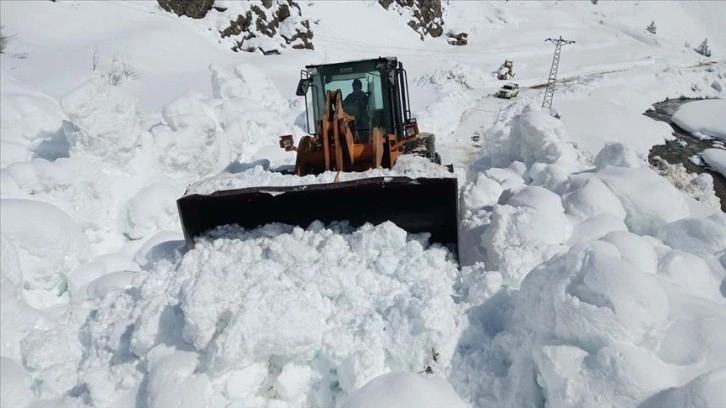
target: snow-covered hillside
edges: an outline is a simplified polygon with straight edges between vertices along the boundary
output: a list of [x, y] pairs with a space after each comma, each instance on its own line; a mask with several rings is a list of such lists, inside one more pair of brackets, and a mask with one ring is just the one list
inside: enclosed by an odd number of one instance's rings
[[[407, 25], [411, 17], [405, 9], [386, 10], [377, 2], [300, 1], [301, 15], [312, 22], [314, 50], [282, 49], [280, 56], [233, 52], [209, 28], [222, 27], [217, 14], [204, 21], [176, 17], [150, 1], [0, 1], [0, 22], [10, 41], [0, 59], [0, 407], [357, 407], [390, 406], [714, 408], [726, 406], [726, 220], [709, 174], [689, 175], [674, 166], [659, 174], [646, 160], [651, 147], [671, 139], [671, 128], [642, 114], [656, 102], [672, 97], [721, 98], [684, 104], [673, 121], [701, 137], [726, 138], [723, 93], [726, 88], [726, 2], [490, 2], [442, 1], [444, 30], [469, 33], [467, 46], [450, 46], [444, 37], [423, 39]], [[335, 173], [302, 180], [271, 173], [269, 168], [294, 163], [294, 154], [276, 146], [279, 134], [305, 135], [304, 101], [294, 95], [300, 69], [307, 64], [386, 56], [397, 56], [408, 72], [412, 108], [422, 130], [437, 134], [438, 151], [459, 180], [461, 209], [459, 260], [445, 247], [429, 244], [427, 234], [411, 235], [391, 223], [353, 228], [349, 224], [269, 225], [251, 231], [222, 227], [186, 251], [175, 201], [191, 186], [196, 191], [275, 183], [332, 181]], [[554, 102], [560, 120], [540, 108], [555, 46], [544, 39], [561, 37], [577, 42], [563, 47]], [[491, 96], [503, 84], [494, 75], [505, 59], [512, 59], [521, 94], [511, 101]], [[411, 174], [443, 175], [441, 168], [407, 157], [392, 171], [371, 170], [370, 175]], [[726, 168], [723, 142], [716, 141], [701, 157], [715, 170]], [[714, 54], [707, 59], [692, 50], [707, 37]], [[644, 29], [653, 20], [658, 28], [655, 36]]]

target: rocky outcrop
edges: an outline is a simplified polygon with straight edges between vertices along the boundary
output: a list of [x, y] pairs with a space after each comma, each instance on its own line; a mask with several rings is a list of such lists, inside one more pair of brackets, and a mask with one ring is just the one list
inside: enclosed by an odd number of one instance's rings
[[457, 33], [451, 32], [449, 32], [446, 34], [448, 38], [448, 43], [451, 45], [461, 46], [469, 44], [468, 43], [468, 33], [463, 32]]
[[233, 51], [255, 51], [260, 50], [264, 53], [279, 53], [279, 49], [288, 47], [299, 49], [315, 49], [312, 42], [313, 36], [309, 20], [303, 18], [299, 5], [293, 0], [264, 0], [260, 2], [253, 2], [243, 14], [239, 14], [231, 20], [229, 26], [220, 32], [222, 38], [228, 38], [234, 40]]
[[278, 54], [283, 48], [313, 49], [311, 24], [308, 19], [303, 18], [300, 6], [294, 0], [264, 0], [215, 2], [215, 0], [157, 0], [158, 4], [165, 10], [181, 16], [202, 19], [210, 24], [210, 29], [219, 32], [220, 42], [235, 51], [262, 52], [266, 54]]
[[436, 38], [441, 36], [444, 32], [443, 25], [441, 0], [377, 0], [386, 9], [398, 8], [400, 13], [404, 9], [410, 10], [413, 14], [413, 18], [407, 24], [418, 33], [423, 41], [426, 35]]
[[214, 0], [157, 0], [160, 7], [166, 11], [174, 13], [179, 16], [185, 16], [196, 19], [200, 19], [205, 17], [207, 13], [213, 6]]

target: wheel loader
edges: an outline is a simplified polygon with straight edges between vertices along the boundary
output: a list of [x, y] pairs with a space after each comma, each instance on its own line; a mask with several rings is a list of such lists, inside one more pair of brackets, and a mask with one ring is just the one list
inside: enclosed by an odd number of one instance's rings
[[[392, 169], [400, 155], [416, 153], [440, 165], [442, 160], [436, 152], [434, 135], [419, 132], [417, 121], [411, 115], [406, 71], [396, 57], [381, 57], [374, 59], [307, 66], [301, 72], [295, 95], [305, 97], [308, 134], [295, 145], [292, 134], [280, 136], [280, 147], [297, 155], [291, 177], [319, 174], [325, 172], [360, 172], [377, 168]], [[282, 223], [306, 227], [316, 219], [322, 222], [347, 221], [355, 227], [368, 223], [376, 224], [389, 221], [412, 233], [430, 233], [430, 241], [449, 245], [456, 255], [458, 248], [458, 194], [457, 179], [453, 177], [411, 178], [401, 176], [389, 177], [357, 178], [351, 181], [291, 186], [270, 186], [218, 191], [208, 195], [186, 194], [176, 201], [187, 245], [192, 249], [195, 238], [218, 226], [234, 224], [244, 228], [254, 228], [270, 223]]]

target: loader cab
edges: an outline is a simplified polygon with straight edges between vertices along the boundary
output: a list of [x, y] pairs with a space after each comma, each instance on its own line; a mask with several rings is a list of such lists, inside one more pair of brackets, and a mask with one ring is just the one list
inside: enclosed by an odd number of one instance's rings
[[[301, 73], [301, 77], [296, 94], [306, 98], [306, 110], [308, 133], [316, 135], [319, 130], [317, 125], [325, 110], [325, 95], [327, 91], [339, 89], [344, 100], [353, 92], [353, 82], [359, 80], [363, 91], [367, 96], [365, 106], [360, 107], [351, 103], [344, 104], [344, 111], [356, 117], [355, 124], [359, 143], [368, 143], [372, 129], [376, 127], [383, 129], [385, 134], [395, 134], [398, 140], [406, 137], [406, 129], [415, 126], [415, 119], [411, 119], [406, 72], [395, 57], [382, 57], [375, 59], [308, 66]], [[307, 106], [308, 92], [312, 99], [312, 121]]]

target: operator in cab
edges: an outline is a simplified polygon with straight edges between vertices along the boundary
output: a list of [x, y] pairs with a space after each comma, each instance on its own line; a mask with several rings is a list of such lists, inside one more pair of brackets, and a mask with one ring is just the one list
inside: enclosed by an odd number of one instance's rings
[[355, 79], [352, 83], [353, 91], [343, 100], [343, 105], [346, 112], [356, 117], [356, 126], [359, 128], [367, 128], [367, 119], [368, 95], [362, 91], [362, 84], [359, 79]]

